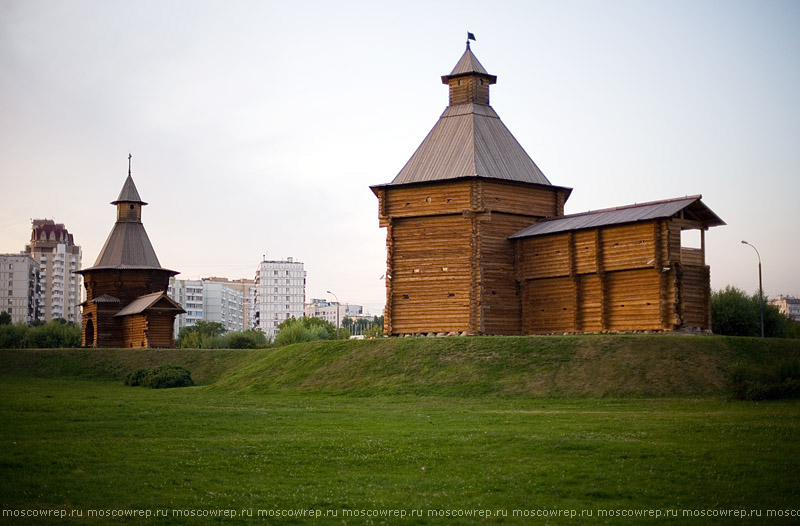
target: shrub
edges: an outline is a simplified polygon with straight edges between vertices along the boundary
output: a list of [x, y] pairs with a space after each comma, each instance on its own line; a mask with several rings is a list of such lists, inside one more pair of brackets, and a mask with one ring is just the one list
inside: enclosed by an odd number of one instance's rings
[[781, 363], [766, 367], [758, 367], [754, 365], [739, 364], [734, 367], [731, 373], [728, 384], [731, 395], [734, 399], [755, 401], [762, 400], [795, 399], [800, 397], [800, 361], [786, 361]]
[[266, 336], [261, 331], [253, 330], [249, 330], [245, 331], [235, 332], [226, 335], [224, 347], [232, 349], [254, 349], [267, 344]]
[[23, 348], [25, 344], [25, 337], [28, 329], [28, 327], [21, 323], [0, 325], [0, 348], [10, 349], [15, 348]]
[[147, 369], [139, 369], [126, 376], [124, 383], [127, 386], [141, 386], [143, 380], [147, 373]]
[[195, 385], [190, 373], [186, 368], [176, 365], [164, 365], [147, 369], [140, 369], [129, 374], [125, 379], [125, 385], [134, 386], [142, 386], [155, 389], [166, 388], [186, 387]]
[[298, 319], [290, 318], [279, 325], [277, 334], [275, 338], [275, 344], [279, 346], [303, 342], [309, 342], [317, 340], [328, 340], [335, 339], [336, 329], [333, 324], [320, 318], [310, 317], [303, 317]]

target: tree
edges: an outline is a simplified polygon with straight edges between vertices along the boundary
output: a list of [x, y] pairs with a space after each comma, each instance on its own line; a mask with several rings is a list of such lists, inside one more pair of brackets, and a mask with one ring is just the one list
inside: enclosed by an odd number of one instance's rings
[[[743, 291], [730, 285], [719, 291], [712, 292], [711, 299], [712, 321], [712, 329], [714, 333], [723, 335], [760, 337], [760, 305], [758, 293], [749, 296]], [[793, 330], [792, 322], [780, 312], [776, 306], [767, 304], [767, 298], [763, 298], [765, 337], [780, 337], [787, 338], [792, 336]]]
[[7, 325], [11, 324], [12, 319], [10, 314], [6, 311], [2, 311], [1, 313], [0, 311], [0, 325]]
[[193, 325], [184, 327], [179, 332], [176, 341], [176, 346], [182, 348], [209, 348], [217, 346], [212, 343], [226, 332], [225, 326], [219, 322], [211, 322], [200, 320]]
[[713, 292], [711, 296], [712, 327], [713, 333], [736, 336], [758, 336], [760, 333], [758, 304], [752, 302], [745, 292], [735, 287], [728, 285], [722, 290]]

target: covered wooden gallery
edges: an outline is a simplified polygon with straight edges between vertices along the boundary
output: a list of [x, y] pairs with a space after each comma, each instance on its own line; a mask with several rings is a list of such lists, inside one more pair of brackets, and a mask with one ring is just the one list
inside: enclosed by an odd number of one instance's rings
[[170, 277], [179, 273], [161, 267], [141, 220], [142, 206], [148, 204], [141, 200], [129, 171], [128, 176], [118, 197], [112, 204], [117, 207], [117, 220], [93, 266], [78, 272], [83, 274], [87, 300], [82, 305], [82, 346], [87, 347], [170, 347], [174, 346], [173, 333], [175, 316], [185, 311], [166, 294]]
[[[428, 334], [529, 334], [629, 330], [675, 330], [685, 327], [710, 328], [709, 309], [710, 272], [704, 261], [705, 229], [724, 224], [697, 196], [567, 216], [563, 209], [572, 189], [551, 184], [489, 105], [489, 88], [497, 78], [487, 73], [468, 46], [451, 73], [442, 77], [450, 92], [449, 104], [423, 142], [391, 183], [371, 187], [379, 201], [379, 226], [387, 228], [387, 254], [385, 332], [389, 335]], [[700, 230], [701, 245], [692, 249], [681, 246], [681, 230]]]

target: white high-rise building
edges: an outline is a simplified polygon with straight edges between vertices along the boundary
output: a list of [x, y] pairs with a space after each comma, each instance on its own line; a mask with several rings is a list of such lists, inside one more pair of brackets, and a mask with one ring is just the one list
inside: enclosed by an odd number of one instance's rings
[[80, 305], [82, 293], [81, 288], [81, 275], [75, 272], [81, 270], [82, 248], [74, 244], [73, 235], [69, 233], [64, 225], [47, 219], [34, 219], [32, 223], [32, 232], [30, 242], [26, 247], [26, 253], [40, 264], [40, 283], [42, 300], [40, 308], [41, 320], [46, 321], [61, 318], [74, 323], [81, 323]]
[[39, 310], [40, 304], [40, 267], [37, 261], [22, 252], [21, 254], [0, 254], [0, 312], [7, 312], [11, 317], [11, 323], [30, 323], [40, 318]]
[[199, 321], [218, 322], [223, 324], [227, 331], [241, 331], [245, 329], [244, 322], [245, 317], [244, 292], [235, 282], [229, 282], [223, 278], [210, 278], [198, 280], [183, 280], [171, 278], [168, 293], [169, 297], [180, 304], [187, 312], [176, 317], [175, 324], [176, 337], [181, 328], [194, 325]]
[[286, 320], [293, 317], [298, 319], [304, 316], [305, 308], [305, 296], [306, 274], [303, 263], [288, 258], [284, 261], [269, 261], [265, 260], [260, 263], [255, 275], [255, 287], [256, 291], [254, 309], [255, 323], [257, 328], [263, 332], [270, 339], [275, 337], [279, 324]]

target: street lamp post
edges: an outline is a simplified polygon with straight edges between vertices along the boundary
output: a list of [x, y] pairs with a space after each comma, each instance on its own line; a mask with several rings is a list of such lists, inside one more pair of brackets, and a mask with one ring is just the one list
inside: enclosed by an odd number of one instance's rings
[[336, 294], [329, 290], [328, 289], [327, 293], [333, 295], [336, 299], [336, 338], [338, 341], [339, 337], [339, 311], [340, 303]]
[[762, 272], [762, 267], [760, 255], [756, 247], [744, 240], [742, 240], [741, 243], [752, 247], [756, 252], [758, 259], [759, 286], [760, 315], [760, 329], [762, 338], [765, 336], [764, 331], [764, 322], [763, 299]]

